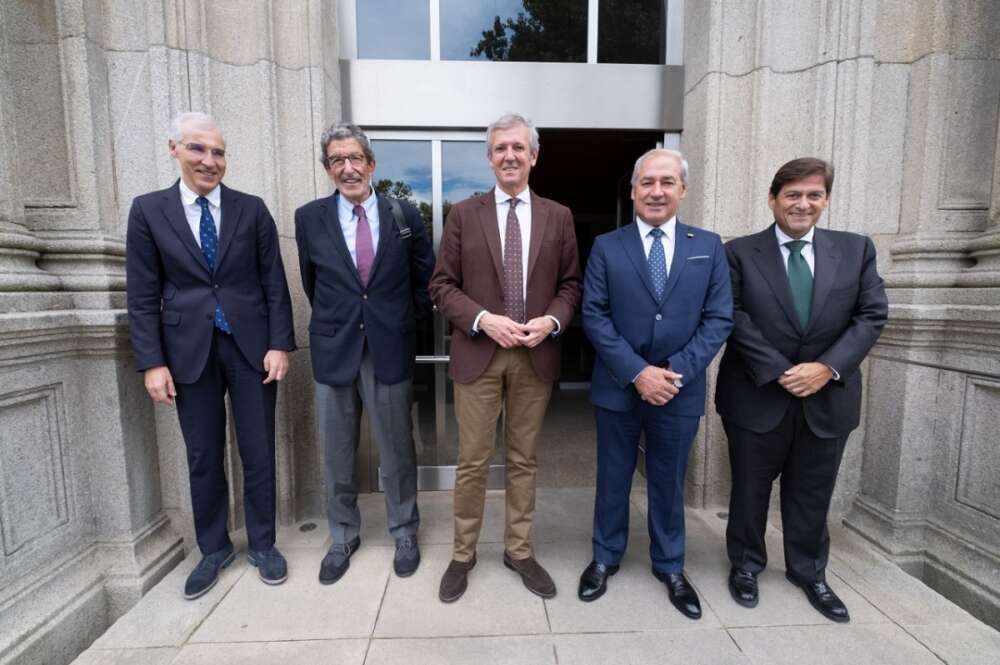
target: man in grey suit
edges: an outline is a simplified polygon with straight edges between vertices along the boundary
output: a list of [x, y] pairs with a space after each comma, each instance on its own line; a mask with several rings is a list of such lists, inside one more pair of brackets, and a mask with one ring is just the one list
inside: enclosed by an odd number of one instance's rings
[[828, 204], [834, 177], [833, 167], [819, 158], [801, 158], [786, 163], [775, 174], [767, 199], [776, 223], [758, 233], [730, 241], [726, 246], [733, 284], [734, 324], [719, 370], [715, 402], [728, 438], [732, 475], [732, 489], [726, 538], [731, 565], [729, 588], [734, 601], [748, 608], [758, 604], [757, 575], [766, 567], [765, 532], [771, 484], [780, 475], [784, 550], [787, 580], [803, 589], [809, 602], [824, 616], [836, 622], [849, 622], [848, 609], [826, 583], [825, 572], [829, 553], [828, 510], [847, 436], [859, 423], [862, 392], [860, 364], [875, 343], [886, 322], [888, 305], [883, 283], [877, 271], [875, 247], [869, 238], [857, 234], [815, 228]]
[[360, 545], [360, 514], [353, 475], [355, 452], [359, 442], [361, 407], [367, 412], [378, 449], [389, 531], [396, 543], [394, 570], [398, 576], [410, 576], [419, 565], [416, 463], [411, 418], [416, 319], [428, 316], [432, 308], [427, 288], [434, 261], [433, 250], [418, 211], [411, 205], [376, 194], [370, 185], [376, 164], [370, 141], [359, 126], [340, 124], [329, 127], [320, 138], [321, 161], [337, 190], [333, 194], [302, 206], [294, 213], [302, 282], [313, 309], [309, 326], [311, 358], [316, 386], [316, 410], [325, 461], [325, 474], [328, 491], [328, 518], [333, 544], [322, 562], [318, 580], [325, 585], [335, 583], [348, 569], [350, 557]]

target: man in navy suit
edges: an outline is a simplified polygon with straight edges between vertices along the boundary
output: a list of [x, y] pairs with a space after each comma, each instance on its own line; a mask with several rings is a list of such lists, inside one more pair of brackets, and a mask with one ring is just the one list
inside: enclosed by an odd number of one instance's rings
[[860, 365], [879, 336], [888, 316], [888, 300], [877, 269], [875, 246], [869, 238], [856, 234], [815, 228], [829, 202], [834, 178], [833, 166], [818, 158], [799, 158], [782, 165], [771, 182], [768, 201], [775, 223], [758, 233], [730, 241], [726, 247], [733, 281], [735, 326], [720, 365], [715, 402], [728, 437], [732, 485], [726, 540], [731, 565], [729, 588], [734, 601], [749, 608], [758, 604], [757, 576], [766, 566], [765, 532], [772, 484], [779, 475], [786, 578], [803, 589], [809, 602], [827, 618], [842, 623], [850, 620], [846, 606], [826, 583], [825, 573], [829, 552], [827, 514], [847, 436], [859, 424], [862, 394]]
[[337, 123], [320, 136], [321, 161], [336, 189], [333, 195], [305, 204], [294, 213], [301, 277], [313, 310], [309, 326], [319, 434], [324, 452], [324, 469], [328, 492], [327, 515], [333, 543], [321, 564], [318, 580], [325, 585], [338, 581], [348, 569], [350, 557], [360, 544], [361, 515], [357, 505], [357, 488], [353, 477], [355, 453], [359, 440], [362, 405], [368, 414], [379, 455], [380, 473], [385, 498], [388, 530], [395, 540], [394, 570], [401, 578], [413, 574], [419, 564], [416, 460], [411, 415], [416, 320], [430, 315], [431, 305], [427, 287], [434, 262], [432, 247], [418, 211], [412, 205], [375, 194], [370, 182], [377, 163], [369, 139], [358, 126]]
[[656, 149], [638, 158], [631, 179], [636, 222], [596, 238], [586, 269], [582, 309], [584, 330], [597, 351], [590, 398], [595, 406], [598, 443], [598, 461], [592, 560], [581, 576], [578, 593], [581, 600], [594, 601], [606, 592], [607, 578], [617, 572], [628, 539], [629, 497], [641, 433], [645, 432], [650, 548], [653, 575], [666, 585], [671, 602], [683, 615], [696, 620], [702, 615], [698, 596], [684, 574], [684, 484], [689, 450], [704, 411], [707, 367], [733, 327], [730, 277], [720, 236], [679, 222], [676, 217], [677, 206], [686, 193], [687, 163], [678, 151]]
[[288, 352], [295, 349], [290, 300], [274, 222], [262, 199], [221, 185], [226, 169], [225, 140], [212, 118], [202, 113], [184, 113], [174, 120], [168, 146], [181, 168], [181, 179], [169, 188], [137, 197], [132, 204], [127, 231], [127, 285], [130, 332], [138, 370], [143, 371], [146, 390], [155, 401], [176, 407], [187, 451], [195, 529], [203, 558], [187, 579], [184, 596], [190, 600], [204, 594], [215, 584], [219, 570], [234, 561], [234, 550], [227, 531], [229, 497], [224, 465], [226, 434], [225, 394], [229, 393], [244, 476], [245, 523], [249, 545], [248, 559], [266, 584], [279, 584], [287, 577], [287, 565], [275, 544], [275, 411], [277, 382], [288, 372]]

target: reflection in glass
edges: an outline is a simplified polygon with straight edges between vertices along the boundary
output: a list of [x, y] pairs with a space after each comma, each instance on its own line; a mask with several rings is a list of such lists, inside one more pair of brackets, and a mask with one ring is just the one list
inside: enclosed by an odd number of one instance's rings
[[357, 0], [357, 35], [358, 57], [364, 59], [430, 59], [429, 15], [430, 8], [428, 0]]
[[665, 64], [665, 48], [664, 39], [666, 31], [663, 0], [599, 0], [598, 62], [605, 63], [644, 64]]
[[495, 183], [495, 177], [490, 167], [486, 154], [485, 142], [472, 141], [464, 142], [442, 142], [442, 181], [443, 215], [445, 221], [453, 204], [477, 194], [483, 193], [491, 189]]
[[585, 62], [587, 43], [587, 0], [440, 0], [441, 58], [445, 60], [474, 60], [558, 62]]
[[432, 212], [432, 184], [431, 141], [391, 140], [376, 139], [372, 141], [376, 162], [376, 169], [371, 183], [378, 194], [385, 195], [409, 202], [419, 210], [429, 237], [433, 243]]

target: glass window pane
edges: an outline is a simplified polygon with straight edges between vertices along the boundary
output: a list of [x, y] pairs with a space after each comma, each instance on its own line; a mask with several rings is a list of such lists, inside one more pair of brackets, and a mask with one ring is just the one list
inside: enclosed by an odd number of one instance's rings
[[430, 59], [429, 28], [429, 0], [357, 0], [357, 28], [358, 58], [365, 59]]
[[476, 60], [564, 62], [585, 62], [587, 35], [587, 0], [440, 0], [441, 59], [446, 60]]
[[443, 215], [446, 220], [452, 205], [474, 195], [488, 191], [495, 185], [495, 178], [486, 155], [485, 141], [447, 141], [442, 143], [442, 183]]
[[598, 62], [607, 63], [648, 64], [664, 64], [665, 54], [665, 0], [599, 0], [598, 37]]
[[410, 202], [419, 210], [429, 237], [433, 243], [432, 214], [432, 186], [431, 141], [390, 140], [374, 139], [372, 143], [376, 161], [376, 169], [372, 179], [372, 186], [378, 194], [386, 195]]

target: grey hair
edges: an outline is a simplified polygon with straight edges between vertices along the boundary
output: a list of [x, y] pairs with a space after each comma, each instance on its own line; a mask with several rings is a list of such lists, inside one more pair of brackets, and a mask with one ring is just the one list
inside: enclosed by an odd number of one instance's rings
[[496, 130], [504, 130], [519, 126], [524, 126], [528, 128], [529, 132], [529, 143], [531, 151], [537, 154], [540, 148], [539, 134], [533, 123], [528, 119], [521, 115], [514, 113], [506, 113], [488, 126], [486, 133], [486, 144], [487, 156], [489, 157], [491, 153], [491, 141], [492, 133]]
[[213, 117], [202, 112], [191, 111], [181, 113], [174, 117], [170, 124], [170, 134], [169, 138], [178, 143], [182, 138], [182, 133], [184, 126], [190, 123], [216, 130], [222, 132]]
[[636, 161], [633, 170], [630, 183], [633, 187], [637, 183], [639, 173], [643, 163], [648, 159], [654, 156], [670, 156], [679, 162], [681, 169], [681, 180], [683, 184], [687, 185], [688, 171], [688, 162], [682, 153], [676, 150], [660, 148], [654, 148], [641, 155]]
[[362, 129], [355, 125], [347, 123], [334, 123], [325, 130], [321, 136], [320, 141], [321, 154], [320, 159], [321, 164], [326, 168], [327, 150], [330, 143], [334, 141], [352, 139], [356, 140], [361, 147], [367, 162], [371, 163], [375, 161], [375, 156], [369, 139]]

